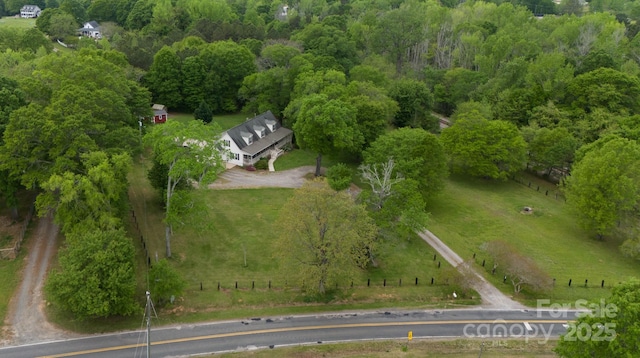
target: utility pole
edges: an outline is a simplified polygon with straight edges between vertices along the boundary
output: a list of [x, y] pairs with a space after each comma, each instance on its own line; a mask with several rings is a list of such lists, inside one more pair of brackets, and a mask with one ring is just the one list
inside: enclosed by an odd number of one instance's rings
[[150, 292], [146, 290], [146, 298], [147, 296], [145, 315], [146, 315], [147, 323], [147, 353], [145, 357], [150, 358], [150, 349], [151, 343], [150, 345], [151, 319], [151, 305]]

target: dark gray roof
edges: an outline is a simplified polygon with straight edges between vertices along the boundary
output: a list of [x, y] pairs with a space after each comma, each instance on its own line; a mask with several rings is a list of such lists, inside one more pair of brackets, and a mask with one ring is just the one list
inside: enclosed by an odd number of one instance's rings
[[[275, 117], [271, 111], [267, 111], [228, 130], [227, 133], [239, 148], [248, 154], [253, 155], [272, 145], [276, 142], [284, 138], [292, 133], [290, 129], [282, 127], [280, 123]], [[248, 145], [242, 137], [247, 133], [253, 134], [253, 143]], [[263, 127], [265, 131], [265, 137], [261, 138], [255, 129]], [[268, 124], [275, 124], [274, 131], [271, 131]]]
[[89, 21], [88, 23], [93, 29], [97, 29], [99, 28], [99, 24], [95, 21]]
[[24, 5], [21, 9], [21, 11], [39, 11], [41, 10], [38, 6], [34, 5]]

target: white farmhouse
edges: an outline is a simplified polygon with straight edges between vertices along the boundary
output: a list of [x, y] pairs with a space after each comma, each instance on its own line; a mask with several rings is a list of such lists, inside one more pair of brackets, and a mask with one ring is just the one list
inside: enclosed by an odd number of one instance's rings
[[232, 128], [223, 133], [221, 137], [222, 144], [227, 151], [225, 161], [230, 164], [245, 166], [253, 165], [261, 158], [268, 156], [271, 150], [276, 150], [281, 148], [286, 145], [291, 143], [292, 139], [293, 133], [290, 129], [282, 127], [271, 111], [267, 111]]
[[101, 31], [99, 24], [95, 21], [90, 21], [85, 23], [84, 23], [83, 27], [77, 30], [80, 35], [89, 37], [97, 39], [98, 39], [102, 38]]
[[25, 5], [21, 8], [20, 13], [20, 17], [25, 18], [36, 18], [40, 16], [41, 10], [38, 6], [34, 5]]

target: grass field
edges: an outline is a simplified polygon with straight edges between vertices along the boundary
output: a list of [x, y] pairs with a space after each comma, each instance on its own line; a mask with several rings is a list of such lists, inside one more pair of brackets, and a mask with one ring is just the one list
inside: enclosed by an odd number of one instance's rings
[[[224, 115], [214, 115], [212, 122], [216, 122], [224, 130], [231, 128], [241, 123], [246, 120], [247, 116], [243, 114], [228, 114]], [[186, 113], [170, 112], [168, 120], [174, 120], [186, 122], [194, 119], [194, 115], [190, 113]]]
[[[448, 183], [444, 193], [435, 199], [430, 208], [433, 218], [428, 228], [465, 259], [470, 259], [476, 252], [476, 262], [487, 260], [486, 269], [492, 268], [492, 260], [480, 249], [483, 243], [494, 240], [503, 240], [512, 243], [521, 253], [534, 259], [556, 282], [555, 288], [544, 297], [559, 301], [573, 301], [577, 299], [596, 299], [609, 294], [609, 290], [600, 288], [601, 280], [608, 287], [631, 276], [640, 277], [640, 264], [636, 261], [623, 257], [618, 250], [619, 243], [613, 240], [599, 241], [579, 227], [563, 200], [556, 200], [553, 195], [545, 196], [546, 190], [537, 191], [537, 183], [531, 188], [512, 181], [500, 183], [476, 179], [465, 179], [453, 177]], [[499, 266], [496, 276], [488, 275], [493, 282], [506, 293], [512, 293], [511, 284], [502, 284], [502, 277]], [[533, 214], [525, 215], [520, 211], [526, 206], [533, 207]], [[584, 289], [585, 278], [591, 288]], [[573, 280], [572, 288], [568, 287], [569, 278]], [[528, 303], [536, 303], [530, 299]]]
[[334, 357], [338, 358], [355, 357], [388, 358], [436, 357], [459, 358], [491, 357], [498, 358], [543, 357], [557, 357], [552, 351], [557, 341], [542, 342], [538, 341], [525, 342], [521, 340], [414, 340], [410, 342], [404, 341], [372, 341], [301, 346], [215, 355], [215, 357], [236, 358], [242, 357], [265, 358], [277, 358], [302, 357], [309, 358]]
[[[360, 308], [361, 309], [399, 306], [410, 307], [441, 307], [446, 304], [453, 306], [447, 296], [454, 288], [444, 284], [447, 278], [452, 277], [451, 268], [443, 262], [439, 270], [433, 259], [433, 250], [417, 237], [384, 243], [378, 250], [380, 266], [354, 280], [355, 289], [350, 288], [351, 282], [340, 283], [343, 291], [319, 300], [315, 297], [306, 297], [297, 287], [293, 287], [281, 273], [270, 244], [275, 238], [273, 226], [280, 208], [293, 192], [293, 189], [243, 189], [239, 190], [213, 190], [198, 193], [196, 202], [201, 213], [198, 218], [186, 217], [182, 226], [176, 228], [172, 240], [173, 264], [187, 280], [188, 286], [183, 301], [162, 314], [162, 323], [245, 317], [249, 308], [253, 314], [287, 314]], [[135, 164], [130, 177], [130, 199], [137, 218], [138, 226], [146, 240], [146, 246], [153, 261], [156, 254], [161, 258], [165, 256], [163, 214], [157, 195], [146, 180], [147, 160]], [[130, 322], [116, 321], [104, 321], [93, 327], [81, 322], [59, 322], [68, 328], [84, 331], [101, 331], [139, 323], [134, 319]], [[140, 261], [140, 283], [144, 284], [144, 261]], [[461, 306], [478, 300], [461, 300]], [[435, 278], [435, 285], [430, 285], [431, 276]], [[415, 286], [415, 277], [419, 277], [419, 285]], [[135, 240], [141, 253], [139, 241]], [[371, 287], [366, 287], [369, 278]]]
[[30, 28], [35, 27], [35, 19], [27, 19], [12, 17], [4, 17], [0, 18], [0, 27], [11, 27], [27, 29]]

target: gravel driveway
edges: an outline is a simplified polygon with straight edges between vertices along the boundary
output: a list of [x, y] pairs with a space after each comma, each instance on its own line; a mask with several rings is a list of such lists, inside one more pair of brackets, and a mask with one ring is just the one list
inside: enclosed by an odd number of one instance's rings
[[0, 346], [9, 345], [27, 344], [75, 337], [79, 335], [58, 328], [49, 323], [44, 312], [43, 285], [53, 256], [56, 250], [56, 241], [58, 230], [51, 217], [47, 216], [38, 219], [35, 231], [29, 238], [29, 242], [22, 248], [27, 250], [28, 254], [25, 258], [26, 263], [22, 273], [22, 280], [11, 301], [5, 323], [7, 332], [5, 340], [0, 342]]
[[248, 171], [238, 167], [229, 169], [222, 173], [216, 181], [208, 186], [211, 189], [231, 189], [248, 188], [271, 187], [296, 188], [301, 187], [305, 181], [305, 176], [313, 175], [315, 172], [315, 166], [304, 166], [293, 169], [273, 172], [259, 171]]

